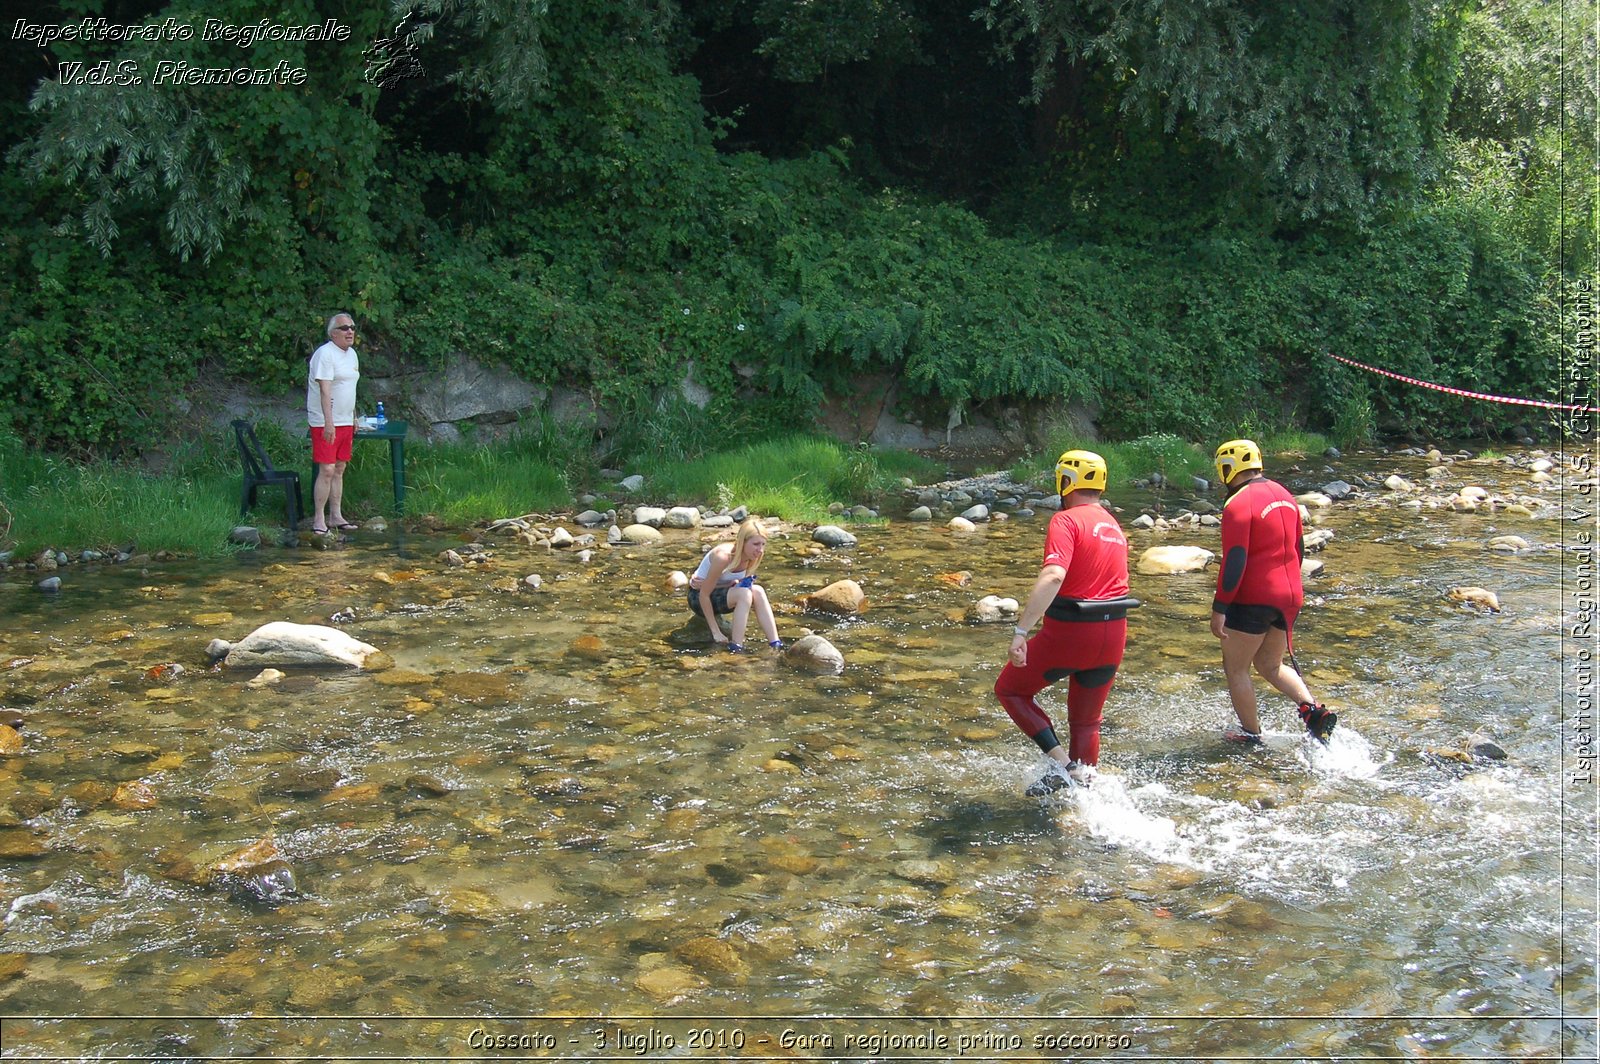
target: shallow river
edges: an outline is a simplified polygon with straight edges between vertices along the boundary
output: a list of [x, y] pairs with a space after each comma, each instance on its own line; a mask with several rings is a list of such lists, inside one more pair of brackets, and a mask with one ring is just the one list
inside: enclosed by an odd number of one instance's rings
[[[1134, 579], [1129, 653], [1108, 705], [1099, 783], [1044, 800], [1022, 796], [1044, 763], [991, 697], [1010, 627], [964, 623], [965, 608], [987, 593], [1024, 599], [1039, 565], [1046, 514], [991, 524], [970, 535], [901, 520], [856, 529], [858, 547], [821, 551], [802, 529], [773, 539], [762, 574], [787, 639], [814, 628], [847, 656], [842, 676], [810, 677], [768, 653], [717, 655], [663, 577], [699, 561], [701, 534], [677, 531], [659, 546], [598, 550], [591, 563], [494, 539], [485, 568], [446, 568], [435, 556], [460, 540], [362, 532], [336, 551], [267, 549], [232, 560], [72, 572], [58, 597], [35, 591], [36, 573], [0, 573], [0, 706], [20, 715], [24, 751], [0, 763], [0, 1003], [5, 1058], [574, 1059], [1518, 1058], [1595, 1056], [1595, 795], [1588, 639], [1573, 634], [1593, 596], [1593, 480], [1534, 487], [1524, 467], [1474, 460], [1453, 465], [1437, 487], [1473, 484], [1528, 502], [1534, 516], [1339, 502], [1316, 518], [1333, 533], [1296, 634], [1300, 666], [1342, 723], [1326, 749], [1302, 740], [1288, 702], [1260, 685], [1269, 746], [1246, 751], [1220, 739], [1231, 717], [1207, 614], [1216, 571]], [[396, 667], [380, 673], [296, 672], [275, 686], [247, 687], [256, 670], [207, 671], [204, 647], [273, 619], [320, 623], [347, 609], [346, 631], [389, 652]], [[1281, 475], [1297, 493], [1341, 477], [1427, 479], [1422, 458], [1366, 455]], [[268, 902], [207, 870], [261, 839], [281, 855]], [[801, 612], [794, 598], [845, 576], [864, 586], [870, 608], [847, 621]], [[1135, 555], [1158, 542], [1218, 547], [1214, 528], [1129, 534]], [[1503, 612], [1481, 613], [1447, 599], [1462, 584], [1495, 591]], [[1515, 554], [1485, 548], [1510, 533], [1533, 545]], [[1153, 499], [1122, 493], [1124, 526]], [[1469, 753], [1484, 740], [1503, 748], [1503, 760]], [[543, 575], [539, 591], [511, 590], [529, 572]]]

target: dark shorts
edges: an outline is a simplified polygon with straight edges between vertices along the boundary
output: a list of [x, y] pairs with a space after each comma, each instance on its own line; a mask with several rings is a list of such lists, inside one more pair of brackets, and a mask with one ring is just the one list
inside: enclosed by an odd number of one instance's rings
[[[727, 601], [727, 595], [733, 584], [726, 587], [717, 587], [711, 591], [710, 598], [714, 614], [723, 614], [733, 612]], [[700, 592], [690, 587], [687, 591], [687, 601], [691, 612], [697, 615], [701, 615]]]
[[1273, 627], [1287, 631], [1289, 626], [1283, 612], [1277, 608], [1268, 606], [1232, 603], [1226, 607], [1224, 623], [1228, 629], [1247, 634], [1264, 634]]

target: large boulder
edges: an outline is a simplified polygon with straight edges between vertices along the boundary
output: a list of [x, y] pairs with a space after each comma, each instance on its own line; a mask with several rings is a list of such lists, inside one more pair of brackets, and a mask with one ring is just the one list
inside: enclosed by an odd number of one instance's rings
[[222, 651], [224, 666], [245, 668], [331, 666], [345, 666], [375, 671], [393, 664], [388, 655], [336, 628], [279, 621], [263, 625], [234, 645], [213, 641], [211, 654]]
[[1139, 558], [1136, 567], [1138, 573], [1146, 575], [1171, 575], [1204, 569], [1214, 558], [1214, 553], [1201, 547], [1168, 545], [1148, 548]]
[[838, 581], [802, 598], [805, 608], [822, 612], [845, 616], [861, 612], [866, 608], [867, 601], [861, 586], [853, 580], [847, 579]]
[[787, 647], [783, 652], [782, 659], [785, 664], [803, 671], [819, 674], [842, 674], [845, 663], [842, 653], [821, 635], [808, 634]]

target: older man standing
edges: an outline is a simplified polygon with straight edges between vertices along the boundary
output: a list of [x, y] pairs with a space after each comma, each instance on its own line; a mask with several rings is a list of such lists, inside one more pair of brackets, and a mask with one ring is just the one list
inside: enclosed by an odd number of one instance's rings
[[354, 431], [354, 415], [359, 366], [357, 354], [354, 350], [355, 328], [351, 315], [342, 312], [330, 317], [326, 329], [327, 341], [314, 352], [309, 361], [307, 392], [307, 410], [313, 461], [319, 468], [313, 491], [314, 501], [312, 527], [314, 533], [325, 534], [331, 530], [348, 530], [358, 527], [343, 517], [341, 506], [343, 476], [351, 454]]

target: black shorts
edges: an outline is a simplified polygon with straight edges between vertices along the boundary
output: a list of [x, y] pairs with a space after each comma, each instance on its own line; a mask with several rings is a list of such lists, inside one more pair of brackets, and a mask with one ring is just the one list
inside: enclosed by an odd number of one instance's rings
[[[733, 612], [727, 601], [727, 594], [733, 585], [718, 587], [711, 591], [710, 598], [714, 614], [724, 614]], [[687, 601], [691, 612], [701, 616], [700, 592], [692, 588], [687, 588]]]
[[1226, 607], [1224, 624], [1227, 628], [1247, 634], [1264, 634], [1273, 627], [1288, 631], [1288, 625], [1283, 612], [1276, 607], [1233, 603]]

